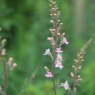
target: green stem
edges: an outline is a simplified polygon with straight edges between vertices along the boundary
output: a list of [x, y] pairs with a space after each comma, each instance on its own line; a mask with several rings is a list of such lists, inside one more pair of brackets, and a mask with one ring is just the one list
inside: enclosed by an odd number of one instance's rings
[[57, 95], [56, 85], [55, 78], [53, 76], [53, 80], [54, 90], [54, 95]]
[[4, 79], [4, 95], [6, 95], [6, 66], [4, 58], [4, 56], [2, 56], [2, 61], [3, 67], [4, 77], [3, 81]]
[[[54, 86], [53, 89], [54, 89], [54, 95], [57, 95], [57, 90], [56, 89], [55, 75], [54, 75], [54, 63], [55, 63], [55, 56], [54, 57], [53, 61], [52, 61], [52, 74], [53, 74], [53, 78], [52, 77], [53, 85]], [[54, 52], [55, 53], [55, 52]], [[54, 55], [55, 55], [55, 54]]]

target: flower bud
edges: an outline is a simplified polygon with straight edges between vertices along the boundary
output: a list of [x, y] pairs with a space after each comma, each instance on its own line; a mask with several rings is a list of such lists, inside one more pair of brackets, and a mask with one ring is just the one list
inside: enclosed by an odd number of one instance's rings
[[57, 21], [60, 22], [60, 20]]
[[62, 33], [61, 36], [63, 38], [65, 34], [66, 33]]
[[81, 70], [81, 66], [78, 66], [78, 70]]
[[13, 61], [13, 58], [11, 56], [8, 60], [8, 61], [7, 63], [10, 67]]
[[10, 71], [13, 71], [17, 66], [17, 64], [16, 63], [12, 63], [14, 64], [10, 67]]
[[43, 68], [47, 71], [49, 71], [48, 67], [46, 66]]
[[7, 41], [6, 39], [3, 39], [1, 42], [2, 47], [4, 47]]
[[75, 68], [74, 64], [72, 67], [73, 68]]
[[54, 21], [52, 20], [50, 20], [50, 23], [54, 23]]
[[6, 54], [6, 50], [4, 49], [2, 49], [1, 54], [3, 56], [7, 55]]
[[17, 64], [15, 63], [14, 62], [12, 66], [13, 68], [17, 67]]
[[60, 25], [63, 25], [63, 23], [60, 23]]
[[74, 73], [72, 72], [71, 71], [70, 75], [73, 79], [74, 76]]
[[52, 16], [52, 14], [49, 15]]
[[55, 12], [54, 16], [58, 15], [56, 14]]
[[52, 10], [55, 10], [55, 8], [52, 8]]

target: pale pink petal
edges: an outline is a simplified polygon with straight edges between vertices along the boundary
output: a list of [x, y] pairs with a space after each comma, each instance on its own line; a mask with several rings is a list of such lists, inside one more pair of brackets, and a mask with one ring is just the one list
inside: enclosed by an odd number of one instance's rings
[[55, 65], [56, 68], [58, 68], [62, 69], [63, 67], [62, 63], [60, 62], [62, 61], [57, 61]]
[[44, 75], [49, 78], [53, 77], [52, 73], [49, 71], [48, 70], [47, 74]]
[[65, 90], [69, 90], [70, 88], [68, 84], [68, 81], [64, 82], [66, 83], [61, 83], [61, 85], [59, 86], [64, 87]]
[[62, 55], [61, 54], [57, 54], [57, 60], [62, 61], [63, 59], [62, 60]]
[[69, 43], [66, 38], [63, 38], [63, 43], [68, 44]]
[[58, 53], [62, 53], [63, 51], [62, 52], [61, 48], [57, 48], [56, 51]]

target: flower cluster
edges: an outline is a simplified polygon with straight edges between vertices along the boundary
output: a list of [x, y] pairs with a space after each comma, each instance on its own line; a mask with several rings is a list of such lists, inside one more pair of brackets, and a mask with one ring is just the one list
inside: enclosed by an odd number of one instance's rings
[[9, 57], [7, 64], [9, 67], [9, 69], [11, 72], [16, 68], [17, 64], [15, 63], [13, 63], [13, 58], [11, 57]]
[[64, 52], [59, 48], [56, 49], [57, 55], [56, 62], [55, 63], [55, 67], [58, 68], [62, 69], [63, 67], [62, 63], [63, 59], [62, 58], [62, 54], [60, 53]]
[[63, 24], [64, 23], [60, 23], [60, 18], [59, 20], [60, 12], [59, 10], [58, 12], [58, 7], [55, 0], [49, 0], [50, 5], [51, 9], [50, 7], [51, 11], [50, 9], [51, 12], [50, 15], [52, 19], [50, 21], [51, 25], [52, 23], [52, 28], [50, 28], [51, 37], [48, 37], [47, 40], [51, 43], [53, 50], [52, 54], [49, 48], [47, 49], [46, 50], [44, 54], [44, 55], [48, 55], [52, 58], [53, 62], [52, 64], [53, 64], [55, 68], [59, 68], [62, 69], [63, 68], [62, 61], [63, 61], [62, 56], [62, 52], [63, 52], [61, 48], [61, 45], [66, 44], [68, 44], [69, 43], [65, 37], [64, 38], [65, 34], [66, 33], [62, 33], [62, 34], [59, 32], [61, 28], [61, 27]]
[[[16, 63], [13, 63], [13, 58], [10, 57], [8, 60], [8, 62], [5, 61], [5, 55], [6, 55], [6, 51], [4, 47], [6, 43], [6, 39], [3, 39], [0, 37], [0, 57], [1, 57], [2, 65], [3, 65], [3, 73], [5, 74], [3, 75], [3, 93], [4, 93], [4, 95], [6, 95], [6, 84], [7, 84], [7, 70], [9, 69], [10, 71], [13, 71], [17, 65]], [[7, 69], [7, 67], [10, 67]], [[1, 29], [0, 29], [1, 30]], [[13, 64], [12, 63], [13, 63]], [[8, 65], [8, 66], [7, 66]]]
[[77, 58], [73, 61], [75, 61], [75, 64], [72, 66], [74, 70], [74, 72], [71, 72], [70, 75], [73, 80], [73, 93], [76, 93], [76, 89], [78, 89], [76, 87], [82, 79], [81, 78], [80, 74], [79, 76], [79, 71], [80, 71], [82, 67], [81, 68], [81, 64], [84, 60], [84, 56], [86, 52], [86, 50], [91, 42], [93, 40], [91, 39], [79, 50], [81, 51], [77, 54]]
[[[49, 0], [50, 8], [50, 13], [51, 11], [50, 15], [52, 19], [51, 18], [50, 22], [52, 25], [52, 27], [48, 30], [50, 30], [51, 36], [46, 39], [50, 42], [50, 43], [52, 47], [52, 53], [51, 51], [48, 47], [48, 50], [47, 48], [44, 54], [42, 55], [47, 55], [51, 57], [52, 61], [51, 64], [52, 62], [51, 66], [52, 64], [52, 70], [50, 71], [45, 65], [46, 74], [44, 75], [48, 78], [53, 78], [53, 80], [55, 75], [54, 70], [57, 68], [62, 69], [64, 67], [62, 63], [63, 60], [62, 55], [63, 51], [61, 47], [63, 45], [68, 45], [69, 42], [67, 40], [65, 36], [65, 33], [60, 33], [60, 30], [63, 24], [64, 23], [61, 23], [59, 18], [60, 14], [60, 10], [59, 12], [58, 7], [55, 0]], [[66, 90], [69, 89], [68, 82], [66, 81], [67, 82], [63, 85], [61, 86], [65, 87]]]
[[[0, 38], [0, 54], [2, 58], [4, 58], [6, 54], [6, 49], [4, 47], [6, 43], [6, 39], [4, 39]], [[11, 71], [12, 71], [16, 68], [17, 64], [15, 63], [13, 63], [13, 58], [11, 57], [9, 57], [8, 62], [7, 61], [5, 65], [8, 65], [9, 68], [7, 68]]]

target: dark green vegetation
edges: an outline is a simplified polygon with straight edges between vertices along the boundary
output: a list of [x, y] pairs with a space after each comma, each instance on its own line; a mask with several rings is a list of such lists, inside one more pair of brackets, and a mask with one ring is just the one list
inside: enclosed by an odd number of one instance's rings
[[[50, 27], [50, 23], [49, 22], [50, 18], [49, 13], [49, 9], [48, 0], [0, 0], [0, 27], [2, 27], [2, 32], [0, 32], [0, 36], [7, 39], [7, 43], [6, 47], [7, 51], [7, 56], [12, 56], [17, 63], [18, 65], [16, 69], [10, 74], [7, 80], [7, 95], [52, 95], [52, 82], [44, 77], [45, 72], [44, 67], [47, 64], [51, 64], [50, 61], [49, 57], [42, 56], [45, 50], [45, 49], [50, 47], [50, 43], [46, 40], [49, 35], [48, 31]], [[64, 54], [63, 52], [64, 64], [65, 68], [63, 69], [63, 73], [59, 75], [57, 75], [57, 77], [59, 76], [61, 81], [69, 80], [71, 83], [71, 79], [67, 75], [72, 71], [72, 67], [71, 67], [74, 62], [74, 60], [81, 47], [94, 35], [95, 31], [95, 1], [93, 0], [57, 0], [58, 5], [60, 10], [61, 10], [61, 18], [64, 25], [62, 32], [65, 32], [68, 40], [70, 42], [68, 46], [64, 46], [63, 48]], [[95, 95], [95, 73], [94, 75], [95, 67], [95, 41], [93, 40], [87, 51], [87, 53], [85, 57], [85, 60], [82, 65], [82, 69], [81, 73], [82, 77], [83, 80], [78, 88], [78, 95]], [[59, 95], [63, 95], [64, 90], [61, 88], [60, 92], [59, 90]], [[0, 61], [0, 73], [2, 73], [2, 65]], [[0, 77], [0, 86], [2, 86], [2, 81]], [[6, 60], [8, 59], [7, 57]], [[35, 75], [34, 77], [32, 76]]]

